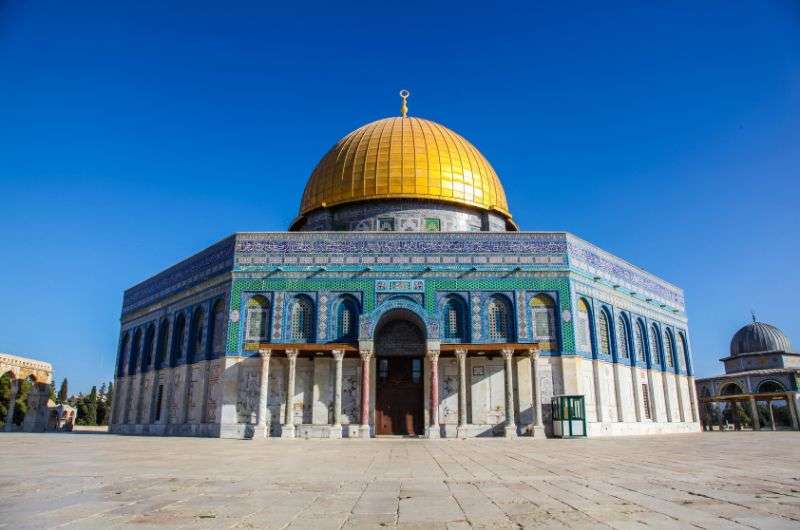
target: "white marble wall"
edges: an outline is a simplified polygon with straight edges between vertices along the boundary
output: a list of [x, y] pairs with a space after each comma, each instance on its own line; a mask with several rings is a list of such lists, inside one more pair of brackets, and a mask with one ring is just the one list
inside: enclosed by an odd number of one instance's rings
[[[257, 416], [261, 378], [261, 360], [257, 357], [228, 357], [220, 360], [198, 363], [189, 369], [184, 366], [118, 379], [120, 418], [112, 428], [112, 432], [245, 437], [252, 435]], [[549, 426], [551, 398], [568, 388], [584, 395], [590, 435], [614, 435], [693, 431], [698, 424], [693, 419], [689, 377], [625, 366], [615, 368], [609, 363], [596, 363], [582, 358], [539, 357], [537, 367], [545, 424]], [[499, 356], [476, 355], [466, 359], [468, 420], [476, 434], [488, 434], [506, 421], [504, 360]], [[333, 411], [335, 364], [331, 357], [323, 355], [297, 359], [293, 418], [296, 425], [325, 427], [333, 423]], [[453, 436], [458, 422], [458, 398], [459, 376], [457, 359], [443, 355], [439, 361], [439, 418], [446, 435]], [[514, 377], [514, 418], [520, 433], [527, 433], [535, 420], [531, 357], [517, 356], [512, 364]], [[288, 361], [281, 353], [273, 354], [270, 365], [266, 419], [272, 436], [279, 436], [285, 419]], [[356, 356], [343, 360], [342, 423], [346, 426], [360, 424], [361, 361]], [[646, 419], [641, 386], [648, 383], [651, 400], [651, 419]], [[165, 386], [160, 419], [155, 408], [159, 385]], [[305, 436], [325, 436], [326, 430], [309, 428], [299, 431]], [[427, 415], [429, 380], [425, 361], [425, 403]], [[373, 410], [376, 385], [373, 372], [371, 389]], [[598, 421], [597, 402], [602, 404], [602, 422]], [[565, 381], [566, 373], [578, 380]], [[667, 421], [667, 407], [671, 411], [671, 422]], [[569, 372], [562, 365], [571, 363]]]

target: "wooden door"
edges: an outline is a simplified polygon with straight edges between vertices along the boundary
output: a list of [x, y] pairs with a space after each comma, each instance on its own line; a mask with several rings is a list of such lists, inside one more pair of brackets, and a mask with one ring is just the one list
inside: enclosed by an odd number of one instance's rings
[[377, 359], [376, 418], [377, 435], [423, 435], [423, 391], [422, 358], [394, 357], [385, 357]]

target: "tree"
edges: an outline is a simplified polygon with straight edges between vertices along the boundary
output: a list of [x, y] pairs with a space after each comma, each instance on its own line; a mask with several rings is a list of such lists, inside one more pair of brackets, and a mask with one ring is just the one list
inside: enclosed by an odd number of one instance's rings
[[109, 382], [108, 388], [106, 396], [106, 403], [109, 411], [113, 410], [113, 403], [114, 389], [113, 382]]
[[49, 391], [48, 400], [50, 400], [54, 402], [56, 401], [56, 397], [55, 384], [53, 380], [51, 380], [49, 387]]
[[58, 396], [58, 403], [66, 403], [68, 399], [68, 381], [66, 377], [62, 381], [59, 391]]

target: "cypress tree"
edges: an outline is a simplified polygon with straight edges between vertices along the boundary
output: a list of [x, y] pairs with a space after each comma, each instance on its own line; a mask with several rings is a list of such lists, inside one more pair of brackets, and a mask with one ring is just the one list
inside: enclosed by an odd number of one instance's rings
[[66, 403], [68, 399], [68, 381], [66, 377], [62, 381], [59, 391], [58, 396], [58, 403]]

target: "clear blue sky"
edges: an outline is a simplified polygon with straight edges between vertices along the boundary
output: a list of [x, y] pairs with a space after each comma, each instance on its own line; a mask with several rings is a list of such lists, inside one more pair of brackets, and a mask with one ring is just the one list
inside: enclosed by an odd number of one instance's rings
[[341, 136], [365, 122], [398, 113], [398, 89], [411, 89], [410, 113], [439, 121], [469, 138], [493, 164], [505, 184], [513, 214], [524, 230], [568, 230], [686, 289], [696, 372], [707, 376], [722, 369], [716, 358], [727, 351], [730, 335], [748, 320], [751, 307], [761, 320], [777, 324], [800, 346], [798, 200], [800, 196], [800, 4], [789, 1], [588, 3], [488, 10], [458, 5], [431, 8], [412, 3], [365, 3], [356, 8], [308, 6], [299, 14], [241, 2], [11, 2], [0, 2], [0, 350], [50, 361], [76, 392], [112, 377], [123, 290], [237, 230], [284, 230], [295, 215], [305, 180], [323, 153]]

